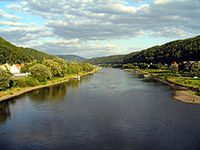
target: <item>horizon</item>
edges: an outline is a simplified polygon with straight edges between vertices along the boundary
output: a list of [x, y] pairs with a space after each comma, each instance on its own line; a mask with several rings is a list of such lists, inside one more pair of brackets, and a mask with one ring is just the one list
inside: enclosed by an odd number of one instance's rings
[[[112, 0], [104, 1], [83, 0], [55, 1], [56, 0], [39, 2], [40, 1], [31, 0], [27, 2], [24, 0], [17, 0], [13, 1], [7, 0], [0, 1], [0, 16], [1, 20], [0, 25], [0, 36], [12, 43], [18, 46], [33, 48], [43, 52], [49, 53], [55, 55], [77, 55], [85, 58], [89, 58], [114, 55], [120, 55], [142, 50], [157, 45], [161, 45], [176, 40], [184, 39], [197, 36], [199, 35], [200, 28], [198, 25], [200, 22], [198, 18], [199, 13], [200, 1], [196, 0], [192, 2], [188, 0], [120, 0], [116, 1]], [[174, 10], [169, 12], [169, 9]]]

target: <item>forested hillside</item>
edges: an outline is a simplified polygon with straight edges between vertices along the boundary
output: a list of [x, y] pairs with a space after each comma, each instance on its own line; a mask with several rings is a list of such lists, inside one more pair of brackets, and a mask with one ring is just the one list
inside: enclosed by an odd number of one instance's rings
[[80, 62], [84, 61], [85, 59], [85, 58], [75, 55], [56, 55], [59, 57], [67, 61]]
[[123, 62], [125, 55], [112, 55], [114, 56], [100, 57], [89, 59], [86, 61], [93, 64], [119, 64], [123, 63]]
[[56, 57], [42, 52], [40, 52], [36, 50], [29, 48], [18, 47], [12, 44], [4, 39], [0, 37], [0, 64], [11, 63], [9, 64], [18, 63], [23, 63], [30, 62], [34, 60], [35, 60], [39, 61], [44, 59], [45, 58], [51, 59]]
[[153, 64], [161, 63], [165, 63], [170, 64], [174, 61], [178, 62], [187, 61], [195, 61], [200, 60], [200, 35], [196, 37], [183, 40], [179, 40], [171, 42], [165, 44], [160, 46], [156, 46], [143, 50], [139, 52], [134, 52], [127, 55], [119, 55], [106, 57], [96, 58], [90, 59], [89, 62], [99, 64], [113, 64], [120, 63], [124, 64], [129, 63], [155, 63]]

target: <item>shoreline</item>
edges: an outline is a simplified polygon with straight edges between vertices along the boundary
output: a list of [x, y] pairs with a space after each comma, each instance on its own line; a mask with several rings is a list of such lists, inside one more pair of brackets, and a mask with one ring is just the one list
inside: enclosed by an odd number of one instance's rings
[[[173, 89], [172, 94], [172, 98], [175, 100], [186, 103], [191, 104], [200, 104], [200, 96], [196, 95], [194, 91], [187, 87], [179, 85], [175, 83], [170, 82], [155, 76], [151, 75], [150, 73], [144, 72], [141, 70], [140, 70], [133, 71], [139, 75], [143, 75], [143, 77], [147, 76], [147, 78], [149, 78], [157, 82], [159, 82], [172, 88]], [[126, 69], [126, 71], [132, 71], [134, 70]]]
[[[46, 81], [48, 82], [44, 85], [39, 85], [32, 87], [28, 87], [20, 88], [16, 87], [6, 90], [7, 91], [9, 90], [10, 95], [7, 95], [0, 97], [0, 103], [4, 101], [8, 100], [12, 98], [17, 97], [26, 93], [36, 90], [44, 88], [49, 87], [60, 84], [67, 82], [72, 79], [76, 79], [74, 78], [78, 75], [70, 75], [72, 76], [68, 76], [60, 78], [54, 80]], [[99, 71], [99, 68], [97, 68], [90, 72], [84, 73], [83, 73], [77, 74], [82, 77], [88, 75], [95, 73]]]

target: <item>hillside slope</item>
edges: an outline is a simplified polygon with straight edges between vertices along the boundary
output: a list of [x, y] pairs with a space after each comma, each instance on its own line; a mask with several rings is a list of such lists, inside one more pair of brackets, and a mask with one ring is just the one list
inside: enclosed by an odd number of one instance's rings
[[187, 61], [195, 61], [200, 60], [200, 36], [198, 36], [196, 37], [183, 40], [179, 40], [167, 43], [163, 45], [159, 46], [155, 46], [142, 51], [137, 55], [131, 57], [130, 54], [126, 57], [128, 58], [123, 61], [126, 63], [132, 63], [137, 62], [142, 63], [140, 62], [151, 63], [165, 63], [169, 64], [173, 62], [174, 61], [178, 62]]
[[59, 57], [67, 61], [74, 61], [81, 62], [85, 60], [85, 58], [75, 55], [56, 55]]
[[127, 55], [117, 55], [105, 57], [102, 57], [90, 59], [87, 61], [96, 64], [115, 64], [122, 63], [120, 64], [131, 63], [165, 63], [170, 64], [174, 61], [178, 62], [187, 61], [195, 61], [200, 60], [200, 36], [198, 36], [191, 38], [182, 40], [178, 40], [170, 42], [160, 46], [155, 46], [138, 52], [134, 52]]
[[12, 44], [4, 39], [0, 37], [0, 64], [11, 63], [9, 64], [18, 63], [25, 63], [30, 62], [34, 60], [35, 60], [39, 61], [45, 59], [43, 58], [51, 59], [57, 57], [46, 53], [41, 52], [34, 49], [28, 48], [18, 47]]

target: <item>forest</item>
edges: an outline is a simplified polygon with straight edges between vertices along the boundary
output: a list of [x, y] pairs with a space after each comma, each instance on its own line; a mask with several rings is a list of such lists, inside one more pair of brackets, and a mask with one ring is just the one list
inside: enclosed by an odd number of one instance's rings
[[160, 46], [156, 46], [137, 52], [133, 52], [129, 54], [125, 55], [116, 55], [105, 57], [93, 58], [86, 61], [93, 63], [94, 64], [118, 64], [137, 63], [145, 63], [152, 64], [150, 63], [157, 64], [159, 63], [164, 64], [168, 64], [168, 65], [175, 61], [178, 63], [185, 61], [196, 61], [200, 60], [200, 36], [198, 36], [191, 38], [182, 40], [178, 40], [170, 42]]
[[28, 48], [18, 47], [12, 44], [4, 39], [0, 37], [0, 64], [6, 64], [4, 63], [15, 64], [28, 63], [34, 61], [41, 61], [45, 58], [50, 59], [57, 57], [46, 53], [41, 52], [34, 49]]

